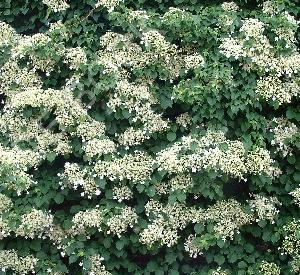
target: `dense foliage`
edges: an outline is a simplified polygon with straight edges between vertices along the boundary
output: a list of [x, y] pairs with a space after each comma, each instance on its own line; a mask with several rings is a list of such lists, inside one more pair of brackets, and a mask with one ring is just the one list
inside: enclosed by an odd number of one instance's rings
[[236, 2], [181, 0], [0, 0], [0, 80], [1, 102], [0, 133], [0, 274], [171, 274], [209, 274], [213, 275], [242, 274], [287, 275], [300, 273], [300, 133], [300, 81], [299, 24], [300, 6], [298, 0], [272, 0], [268, 1], [240, 0]]

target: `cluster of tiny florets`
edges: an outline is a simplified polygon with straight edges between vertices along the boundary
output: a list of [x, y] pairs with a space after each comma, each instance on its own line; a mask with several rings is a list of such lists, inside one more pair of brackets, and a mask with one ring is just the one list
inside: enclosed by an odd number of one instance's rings
[[15, 250], [1, 250], [0, 253], [0, 268], [1, 268], [3, 272], [5, 272], [9, 270], [13, 270], [17, 274], [27, 274], [33, 272], [34, 274], [34, 270], [39, 260], [31, 255], [23, 257], [19, 256]]
[[184, 244], [184, 249], [189, 253], [190, 257], [195, 258], [198, 256], [203, 254], [199, 246], [194, 243], [195, 241], [196, 235], [190, 235], [186, 240]]
[[129, 199], [133, 198], [133, 193], [131, 189], [127, 186], [117, 186], [113, 188], [113, 199], [117, 200], [118, 202], [122, 202], [124, 200], [131, 200]]
[[238, 5], [234, 2], [223, 2], [221, 5], [221, 6], [225, 11], [234, 12], [238, 11], [239, 9]]
[[[300, 68], [299, 54], [296, 50], [296, 45], [295, 34], [297, 27], [297, 22], [292, 15], [284, 13], [283, 16], [291, 27], [289, 28], [278, 28], [273, 30], [277, 35], [275, 40], [284, 39], [287, 44], [286, 46], [289, 50], [289, 54], [285, 54], [277, 53], [274, 47], [264, 33], [267, 28], [272, 27], [255, 18], [249, 18], [245, 19], [237, 35], [232, 35], [222, 38], [219, 48], [221, 53], [228, 58], [233, 58], [240, 61], [241, 65], [247, 70], [256, 70], [262, 73], [257, 82], [256, 92], [258, 96], [267, 100], [272, 100], [282, 104], [286, 102], [291, 102], [292, 98], [299, 96], [299, 84], [296, 75]], [[275, 12], [274, 8], [268, 0], [264, 5], [264, 11], [271, 14]]]
[[280, 275], [281, 273], [280, 268], [274, 263], [263, 261], [262, 262], [259, 267], [260, 274], [265, 275]]
[[93, 227], [98, 229], [98, 231], [101, 231], [101, 224], [103, 220], [103, 214], [101, 210], [94, 208], [96, 209], [90, 209], [76, 213], [73, 218], [72, 221], [73, 224], [70, 230], [70, 231], [72, 235], [83, 234], [87, 234], [87, 229], [89, 228], [93, 228]]
[[87, 157], [91, 158], [90, 159], [96, 156], [100, 157], [100, 156], [115, 152], [116, 151], [116, 147], [113, 141], [108, 139], [95, 139], [97, 138], [87, 141], [86, 143], [83, 147], [83, 149]]
[[19, 38], [15, 30], [8, 24], [4, 22], [0, 21], [0, 48], [5, 46], [14, 45], [18, 39]]
[[289, 143], [290, 143], [291, 139], [297, 134], [299, 130], [297, 126], [293, 123], [284, 118], [279, 117], [281, 118], [274, 118], [269, 124], [269, 129], [271, 133], [273, 133], [274, 136], [271, 142], [271, 144], [277, 147], [277, 151], [280, 151], [283, 155], [284, 157], [292, 154], [292, 149]]
[[65, 54], [65, 62], [69, 65], [70, 69], [77, 69], [81, 66], [80, 65], [86, 64], [87, 60], [86, 54], [84, 50], [82, 48], [78, 47], [74, 48], [70, 48], [66, 49]]
[[257, 221], [262, 220], [268, 220], [272, 223], [275, 223], [274, 219], [275, 217], [279, 212], [279, 211], [276, 206], [281, 204], [276, 197], [266, 197], [261, 195], [255, 194], [254, 193], [253, 198], [253, 199], [249, 201], [249, 204], [251, 208], [251, 211], [255, 213], [257, 216]]
[[297, 188], [293, 190], [293, 191], [288, 194], [292, 195], [294, 197], [294, 201], [300, 208], [300, 187]]
[[298, 83], [294, 81], [289, 81], [283, 82], [279, 77], [275, 76], [269, 76], [267, 77], [261, 77], [257, 82], [256, 92], [257, 94], [265, 99], [270, 99], [274, 101], [276, 101], [280, 104], [283, 104], [285, 102], [291, 102], [292, 98], [299, 95], [299, 87], [300, 87]]
[[58, 176], [59, 176], [61, 181], [59, 182], [63, 190], [66, 187], [76, 190], [80, 187], [85, 191], [80, 194], [83, 196], [87, 194], [90, 199], [92, 195], [100, 195], [101, 192], [97, 186], [95, 181], [94, 176], [90, 175], [85, 169], [80, 167], [77, 163], [71, 163], [67, 162], [66, 164], [65, 162], [65, 168], [63, 173], [59, 173]]
[[111, 161], [98, 161], [95, 165], [94, 169], [96, 173], [99, 177], [106, 177], [113, 181], [116, 180], [121, 180], [126, 179], [131, 180], [135, 182], [144, 182], [149, 179], [152, 173], [153, 169], [154, 162], [152, 158], [145, 153], [137, 150], [134, 154], [128, 154], [121, 158], [116, 158]]
[[23, 214], [20, 219], [21, 223], [19, 227], [15, 230], [16, 235], [23, 236], [26, 238], [32, 238], [32, 239], [36, 237], [40, 238], [45, 236], [51, 229], [51, 228], [53, 224], [53, 217], [52, 215], [41, 210], [33, 209], [27, 213]]
[[[253, 151], [246, 152], [242, 142], [238, 141], [232, 141], [226, 140], [224, 133], [220, 132], [210, 132], [208, 131], [206, 135], [200, 138], [194, 138], [189, 136], [183, 137], [181, 142], [178, 141], [171, 146], [157, 153], [156, 161], [159, 167], [158, 170], [165, 170], [171, 173], [182, 173], [188, 171], [196, 172], [205, 169], [212, 169], [237, 177], [242, 178], [247, 174], [258, 174], [265, 173], [271, 177], [275, 177], [280, 174], [280, 170], [273, 166], [274, 162], [271, 158], [269, 152], [263, 148], [259, 148]], [[192, 153], [183, 155], [183, 153], [191, 148], [191, 145], [195, 147]], [[226, 148], [222, 149], [223, 144], [226, 144]]]
[[10, 198], [3, 194], [0, 194], [0, 213], [2, 213], [6, 212], [12, 208], [13, 204], [12, 200]]
[[108, 219], [106, 223], [108, 227], [107, 233], [110, 234], [116, 235], [120, 238], [122, 233], [126, 231], [128, 227], [132, 228], [137, 222], [138, 220], [138, 216], [134, 210], [130, 207], [127, 206], [122, 209], [120, 214], [115, 215]]
[[189, 174], [178, 174], [170, 179], [170, 180], [160, 182], [155, 185], [155, 187], [157, 191], [158, 194], [166, 194], [171, 193], [177, 190], [179, 190], [182, 192], [186, 192], [191, 188], [192, 188], [194, 184], [193, 180]]
[[164, 205], [154, 200], [150, 200], [145, 206], [145, 210], [146, 214], [151, 222], [148, 225], [140, 234], [140, 242], [148, 246], [152, 246], [156, 243], [170, 247], [176, 244], [179, 239], [178, 230], [183, 228], [190, 222], [195, 218], [195, 216], [192, 210], [183, 204], [176, 203], [172, 204]]
[[105, 267], [102, 262], [103, 262], [104, 258], [99, 255], [100, 254], [97, 254], [90, 256], [89, 259], [91, 262], [91, 266], [89, 270], [89, 275], [110, 275], [111, 273], [105, 270]]
[[97, 8], [101, 6], [105, 7], [110, 12], [112, 12], [115, 8], [116, 7], [123, 1], [121, 0], [97, 0], [96, 4], [95, 5], [96, 9]]
[[288, 256], [292, 257], [291, 265], [293, 272], [297, 273], [300, 271], [300, 267], [299, 263], [300, 259], [299, 254], [300, 256], [300, 241], [299, 237], [300, 225], [299, 221], [294, 220], [285, 226], [284, 229], [285, 235], [284, 240], [282, 244], [281, 250], [283, 254], [290, 255]]
[[55, 12], [63, 11], [69, 8], [69, 4], [64, 0], [43, 0], [42, 2], [46, 5], [47, 5], [49, 9]]
[[205, 219], [214, 221], [217, 224], [213, 227], [217, 235], [224, 240], [228, 238], [232, 239], [235, 233], [239, 233], [239, 228], [246, 224], [252, 223], [253, 219], [253, 215], [247, 214], [244, 210], [242, 205], [238, 202], [232, 199], [231, 200], [218, 202], [214, 205], [208, 208], [205, 213]]

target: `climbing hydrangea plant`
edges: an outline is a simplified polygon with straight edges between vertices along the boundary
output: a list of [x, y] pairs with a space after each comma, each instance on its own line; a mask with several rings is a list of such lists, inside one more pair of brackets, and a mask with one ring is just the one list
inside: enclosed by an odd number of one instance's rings
[[297, 0], [273, 0], [269, 1], [239, 0], [235, 2], [183, 0], [94, 0], [72, 1], [65, 0], [17, 1], [2, 0], [0, 4], [0, 101], [0, 274], [88, 274], [92, 275], [123, 274], [206, 274], [215, 275], [238, 274], [261, 274], [265, 275], [298, 274], [300, 270], [300, 226], [299, 222], [300, 188], [300, 110], [300, 38], [299, 25], [300, 7]]

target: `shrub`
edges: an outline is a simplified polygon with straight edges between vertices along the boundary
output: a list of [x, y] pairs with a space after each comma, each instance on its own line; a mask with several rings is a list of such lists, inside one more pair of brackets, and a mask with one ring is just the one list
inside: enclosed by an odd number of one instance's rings
[[300, 171], [299, 99], [300, 89], [299, 16], [300, 8], [296, 0], [250, 1], [242, 0], [234, 2], [185, 0], [154, 1], [88, 0], [76, 1], [54, 0], [3, 0], [0, 4], [0, 81], [1, 96], [0, 137], [0, 260], [1, 274], [223, 274], [297, 274], [300, 269], [299, 193]]

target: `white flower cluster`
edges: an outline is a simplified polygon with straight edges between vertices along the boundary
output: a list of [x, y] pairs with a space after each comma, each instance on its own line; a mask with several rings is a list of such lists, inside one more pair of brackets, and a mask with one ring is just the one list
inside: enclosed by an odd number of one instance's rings
[[282, 245], [281, 249], [283, 254], [288, 255], [293, 258], [292, 259], [291, 264], [293, 272], [296, 274], [300, 272], [300, 267], [299, 263], [300, 259], [300, 240], [299, 238], [300, 224], [299, 220], [294, 220], [288, 224], [284, 227], [285, 235]]
[[145, 129], [136, 129], [133, 127], [128, 127], [123, 133], [118, 135], [118, 140], [119, 144], [125, 146], [126, 149], [128, 149], [133, 146], [138, 145], [145, 141], [145, 140], [150, 138], [150, 137]]
[[273, 30], [277, 36], [276, 40], [280, 40], [279, 39], [285, 40], [286, 44], [286, 47], [292, 47], [292, 49], [297, 42], [295, 35], [296, 30], [297, 32], [298, 26], [300, 21], [297, 21], [294, 16], [293, 16], [286, 12], [285, 11], [282, 15], [286, 22], [284, 23], [289, 27], [283, 26], [279, 26]]
[[196, 53], [194, 54], [185, 56], [184, 58], [185, 66], [186, 70], [193, 69], [195, 69], [201, 66], [203, 66], [204, 63], [204, 59], [200, 54]]
[[91, 267], [89, 271], [88, 275], [111, 275], [111, 273], [105, 270], [105, 266], [102, 263], [104, 259], [104, 258], [99, 255], [100, 254], [97, 254], [90, 256], [89, 259], [91, 262]]
[[107, 234], [111, 234], [116, 235], [120, 238], [122, 233], [126, 232], [126, 231], [128, 227], [133, 228], [133, 227], [138, 221], [138, 216], [135, 212], [131, 207], [126, 206], [122, 209], [120, 214], [115, 215], [108, 219], [106, 223], [108, 227]]
[[0, 240], [10, 235], [11, 228], [9, 226], [6, 220], [2, 218], [1, 214], [2, 214], [10, 210], [13, 206], [12, 200], [8, 197], [3, 194], [0, 194]]
[[260, 274], [265, 275], [279, 275], [281, 274], [280, 267], [279, 267], [274, 263], [263, 261], [262, 262], [259, 267]]
[[248, 18], [243, 21], [243, 24], [240, 30], [242, 33], [243, 31], [246, 36], [247, 37], [260, 37], [263, 33], [265, 28], [263, 23], [257, 19], [253, 18]]
[[191, 188], [194, 184], [193, 180], [189, 174], [178, 174], [170, 179], [170, 180], [160, 182], [155, 185], [155, 188], [158, 194], [166, 194], [179, 190], [183, 192], [185, 192]]
[[94, 169], [95, 173], [100, 177], [106, 177], [113, 181], [126, 179], [130, 180], [134, 182], [140, 182], [142, 183], [149, 179], [153, 171], [153, 167], [154, 163], [153, 159], [145, 153], [141, 151], [135, 151], [134, 154], [127, 154], [121, 158], [115, 158], [111, 161], [99, 161], [95, 163]]
[[[5, 148], [0, 145], [0, 175], [4, 177], [2, 184], [8, 189], [15, 190], [19, 196], [21, 192], [27, 190], [36, 183], [33, 180], [31, 175], [27, 174], [28, 169], [37, 167], [42, 159], [39, 153], [35, 152], [31, 150], [23, 150], [15, 146], [12, 148]], [[15, 157], [18, 156], [18, 158]]]
[[182, 114], [177, 117], [176, 118], [176, 123], [181, 126], [185, 128], [187, 128], [192, 122], [192, 120], [188, 113], [184, 113]]
[[108, 12], [112, 12], [115, 8], [116, 7], [123, 1], [121, 0], [97, 0], [96, 4], [95, 5], [96, 9], [97, 8], [101, 6], [105, 7], [106, 9], [107, 7]]
[[164, 13], [164, 15], [162, 17], [162, 21], [167, 24], [174, 21], [175, 23], [178, 20], [183, 20], [187, 19], [187, 12], [183, 10], [178, 8], [170, 7], [168, 11]]
[[269, 76], [265, 77], [262, 77], [259, 79], [257, 81], [256, 93], [263, 98], [267, 100], [271, 100], [276, 101], [280, 104], [282, 104], [286, 102], [289, 103], [291, 102], [292, 98], [298, 96], [300, 93], [300, 88], [299, 84], [295, 81], [287, 81], [283, 82], [279, 77], [275, 76]]
[[37, 142], [37, 146], [36, 150], [38, 151], [41, 156], [44, 156], [48, 154], [46, 153], [53, 153], [53, 152], [58, 155], [60, 154], [62, 155], [66, 155], [72, 152], [72, 148], [69, 141], [68, 136], [63, 133], [52, 133], [51, 131], [44, 129], [46, 130], [42, 130], [42, 133], [36, 136], [35, 138]]
[[244, 51], [243, 45], [233, 37], [226, 37], [221, 40], [222, 42], [219, 47], [221, 53], [227, 57], [228, 58], [233, 57], [237, 60], [241, 57], [247, 56], [246, 55], [246, 53]]
[[179, 239], [178, 230], [184, 228], [187, 224], [187, 223], [192, 221], [196, 222], [200, 222], [201, 218], [201, 213], [198, 220], [197, 217], [198, 211], [193, 208], [189, 208], [182, 204], [177, 203], [164, 205], [154, 200], [150, 200], [145, 206], [145, 212], [151, 222], [140, 234], [140, 242], [148, 246], [152, 246], [153, 244], [158, 242], [161, 245], [165, 245], [170, 247], [177, 243], [178, 239]]
[[143, 34], [141, 42], [146, 48], [147, 50], [159, 55], [164, 58], [169, 59], [171, 58], [171, 55], [175, 55], [177, 50], [177, 46], [168, 42], [165, 38], [159, 31], [155, 30], [149, 30]]
[[211, 274], [209, 275], [228, 275], [230, 274], [226, 271], [221, 269], [223, 268], [219, 267], [217, 269], [213, 270]]
[[221, 14], [220, 15], [221, 22], [218, 24], [220, 28], [224, 29], [224, 31], [228, 31], [228, 27], [230, 27], [234, 22], [236, 16], [236, 12], [240, 11], [238, 5], [234, 2], [224, 2], [221, 4], [221, 8], [226, 12], [224, 12]]
[[105, 67], [103, 73], [107, 74], [112, 73], [118, 76], [124, 76], [124, 73], [121, 66], [128, 66], [134, 68], [143, 67], [146, 63], [149, 57], [144, 56], [142, 57], [147, 59], [139, 58], [143, 55], [142, 49], [138, 44], [131, 42], [132, 36], [128, 34], [124, 35], [109, 31], [100, 38], [100, 45], [104, 48], [96, 54], [99, 56], [96, 62], [101, 65]]
[[[170, 173], [181, 173], [189, 171], [196, 172], [205, 169], [211, 169], [228, 174], [234, 177], [243, 178], [247, 173], [252, 174], [258, 174], [265, 173], [271, 177], [275, 177], [281, 172], [273, 166], [274, 161], [271, 158], [268, 151], [261, 148], [247, 153], [241, 141], [227, 141], [223, 132], [217, 132], [207, 131], [206, 135], [200, 138], [194, 138], [190, 136], [183, 137], [182, 140], [175, 143], [171, 146], [157, 153], [156, 161], [159, 167], [158, 169], [167, 171]], [[192, 154], [184, 154], [187, 150], [194, 151]], [[197, 149], [191, 150], [193, 146]], [[225, 145], [225, 150], [221, 147]]]
[[133, 118], [132, 121], [138, 123], [138, 124], [142, 123], [142, 127], [140, 128], [129, 127], [125, 132], [118, 136], [119, 143], [127, 147], [135, 145], [142, 143], [146, 139], [148, 139], [150, 135], [156, 132], [163, 132], [169, 128], [168, 121], [163, 120], [160, 114], [157, 114], [152, 110], [151, 105], [157, 104], [156, 100], [150, 92], [148, 86], [139, 84], [130, 83], [126, 80], [118, 81], [115, 91], [116, 91], [110, 98], [107, 104], [107, 106], [115, 112], [117, 107], [126, 109], [130, 114]]
[[127, 186], [117, 186], [113, 188], [113, 199], [117, 200], [118, 202], [122, 202], [124, 200], [131, 200], [129, 199], [133, 198], [133, 193], [129, 187]]
[[10, 236], [10, 234], [11, 228], [9, 226], [7, 221], [0, 216], [0, 240], [1, 240], [9, 236]]
[[278, 151], [282, 153], [284, 157], [292, 154], [292, 149], [289, 145], [288, 143], [291, 138], [298, 133], [299, 130], [297, 126], [293, 123], [284, 118], [280, 117], [279, 118], [275, 118], [271, 121], [270, 122], [268, 126], [270, 132], [274, 134], [273, 141], [272, 139], [271, 144], [276, 146]]
[[277, 14], [278, 10], [277, 6], [276, 5], [275, 6], [273, 1], [267, 0], [269, 1], [264, 1], [262, 5], [262, 9], [263, 13], [270, 14], [268, 15], [273, 15]]
[[58, 12], [63, 11], [69, 8], [69, 4], [64, 0], [42, 0], [43, 3], [48, 6], [49, 9], [55, 12]]
[[69, 233], [73, 235], [83, 234], [87, 235], [88, 234], [86, 230], [89, 228], [93, 228], [91, 227], [97, 228], [98, 231], [101, 231], [101, 224], [103, 221], [103, 212], [98, 209], [94, 208], [96, 209], [88, 209], [84, 211], [80, 211], [73, 216], [72, 221], [73, 224], [71, 228]]
[[251, 208], [251, 211], [255, 213], [255, 214], [258, 218], [257, 221], [262, 220], [268, 220], [273, 224], [275, 223], [274, 219], [275, 217], [279, 212], [279, 211], [276, 206], [278, 205], [280, 206], [281, 204], [276, 197], [266, 197], [261, 195], [255, 194], [253, 194], [253, 199], [249, 201], [249, 204]]
[[92, 140], [90, 139], [97, 138], [101, 138], [105, 133], [106, 128], [104, 123], [100, 121], [92, 120], [85, 120], [84, 122], [80, 123], [76, 129], [76, 135], [82, 138], [83, 141]]
[[239, 234], [239, 228], [246, 224], [252, 223], [254, 218], [252, 214], [247, 214], [244, 210], [242, 205], [235, 200], [231, 199], [227, 201], [219, 201], [215, 204], [210, 207], [204, 212], [205, 220], [211, 220], [215, 222], [214, 230], [216, 234], [224, 240], [227, 238], [233, 239], [233, 237], [236, 232]]
[[8, 24], [4, 22], [0, 21], [0, 48], [8, 46], [13, 45], [18, 41], [19, 37], [14, 29]]
[[100, 157], [100, 156], [115, 152], [116, 151], [116, 147], [113, 141], [109, 139], [105, 138], [106, 139], [98, 139], [94, 138], [96, 139], [92, 139], [86, 142], [82, 148], [85, 152], [86, 156], [90, 159], [91, 159], [96, 156]]
[[9, 270], [13, 270], [17, 274], [28, 274], [32, 272], [34, 273], [34, 270], [39, 260], [30, 255], [28, 256], [22, 257], [18, 256], [17, 252], [14, 250], [0, 250], [0, 268], [5, 272]]
[[59, 182], [62, 187], [62, 189], [66, 187], [75, 189], [76, 191], [78, 187], [82, 187], [84, 191], [81, 194], [83, 197], [86, 193], [90, 199], [92, 195], [99, 195], [102, 193], [101, 192], [97, 186], [94, 177], [87, 173], [86, 169], [81, 169], [81, 167], [76, 163], [68, 163], [68, 161], [65, 165], [63, 174], [58, 174], [58, 177], [59, 175], [61, 181]]
[[49, 231], [51, 230], [53, 222], [53, 216], [41, 210], [33, 209], [27, 213], [23, 214], [20, 219], [21, 223], [15, 232], [17, 236], [22, 236], [26, 238], [45, 238]]
[[12, 200], [10, 198], [3, 194], [0, 194], [0, 214], [6, 212], [12, 208], [13, 206]]
[[42, 81], [40, 77], [35, 73], [33, 71], [26, 68], [22, 68], [18, 65], [17, 61], [11, 61], [5, 63], [0, 69], [0, 80], [1, 80], [0, 84], [1, 92], [7, 95], [7, 96], [11, 96], [17, 93], [22, 90], [32, 87], [42, 87]]
[[75, 98], [71, 91], [66, 89], [61, 90], [57, 90], [51, 89], [44, 90], [37, 88], [28, 88], [12, 97], [9, 103], [6, 107], [9, 111], [17, 113], [18, 110], [23, 109], [28, 106], [35, 107], [43, 107], [46, 111], [51, 112], [55, 107], [54, 113], [56, 116], [56, 121], [63, 127], [67, 128], [74, 125], [78, 125], [80, 121], [88, 120], [88, 116], [87, 111], [84, 107], [79, 99]]
[[71, 152], [71, 147], [67, 135], [63, 133], [54, 133], [47, 129], [42, 127], [38, 119], [34, 118], [26, 118], [21, 115], [17, 116], [12, 115], [9, 113], [4, 113], [0, 118], [0, 128], [1, 132], [6, 134], [12, 143], [17, 143], [22, 141], [35, 140], [37, 145], [33, 151], [37, 151], [40, 156], [43, 160], [48, 153], [53, 153], [65, 155]]
[[143, 10], [130, 10], [127, 17], [128, 21], [131, 23], [136, 20], [147, 20], [151, 17], [147, 14], [147, 12]]
[[74, 48], [68, 48], [65, 50], [65, 54], [64, 56], [66, 64], [68, 64], [70, 69], [74, 69], [75, 70], [79, 69], [80, 66], [87, 63], [87, 57], [85, 52], [81, 47], [78, 47]]
[[12, 59], [20, 59], [28, 56], [32, 64], [34, 73], [38, 69], [48, 73], [53, 72], [56, 62], [53, 57], [55, 55], [62, 56], [64, 52], [62, 48], [58, 47], [55, 48], [55, 51], [50, 51], [48, 50], [47, 54], [42, 56], [37, 53], [40, 49], [48, 49], [56, 46], [51, 43], [51, 38], [45, 33], [38, 33], [31, 36], [25, 36], [20, 39], [19, 42], [13, 50], [12, 55]]
[[184, 247], [185, 251], [189, 253], [190, 257], [194, 258], [199, 257], [197, 256], [204, 254], [201, 251], [200, 247], [198, 246], [194, 243], [195, 241], [196, 235], [189, 235], [189, 236], [186, 240], [184, 244]]
[[[41, 159], [38, 153], [28, 149], [29, 150], [23, 150], [19, 148], [16, 146], [12, 148], [7, 148], [0, 145], [0, 160], [1, 164], [10, 166], [18, 168], [18, 169], [26, 171], [29, 167], [36, 167], [39, 163]], [[18, 158], [14, 157], [18, 155]]]
[[170, 247], [177, 243], [177, 241], [179, 238], [178, 233], [177, 235], [177, 230], [175, 229], [170, 228], [166, 223], [163, 217], [158, 217], [145, 229], [140, 233], [140, 239], [139, 239], [142, 244], [147, 244], [145, 245], [150, 246], [157, 242], [158, 242], [162, 245], [167, 245], [165, 246]]
[[294, 201], [300, 208], [300, 187], [297, 188], [291, 192], [289, 194], [293, 196], [294, 197]]
[[223, 9], [224, 10], [230, 12], [235, 12], [239, 10], [239, 6], [234, 2], [223, 2], [221, 5], [221, 6]]
[[[287, 41], [288, 53], [282, 54], [276, 52], [275, 47], [272, 46], [269, 40], [264, 34], [264, 29], [272, 26], [267, 25], [255, 18], [249, 18], [245, 19], [237, 35], [226, 37], [221, 39], [221, 43], [219, 47], [221, 53], [228, 58], [232, 57], [239, 61], [244, 68], [248, 70], [257, 70], [265, 74], [258, 80], [257, 87], [257, 94], [267, 100], [271, 99], [281, 104], [285, 102], [290, 102], [292, 97], [299, 96], [299, 84], [295, 75], [300, 69], [300, 55], [297, 51], [295, 36], [297, 23], [292, 15], [284, 13], [282, 15], [293, 28], [280, 27], [273, 31], [278, 35], [275, 40], [278, 41], [281, 37]], [[281, 79], [282, 75], [286, 77]], [[251, 60], [250, 64], [247, 59]]]
[[278, 177], [282, 172], [281, 171], [278, 167], [274, 167], [273, 165], [275, 161], [271, 159], [270, 155], [268, 151], [262, 148], [258, 148], [253, 151], [249, 152], [247, 159], [247, 163], [246, 165], [249, 172], [250, 173], [255, 175], [263, 173], [263, 172], [267, 174], [269, 177], [274, 178]]

